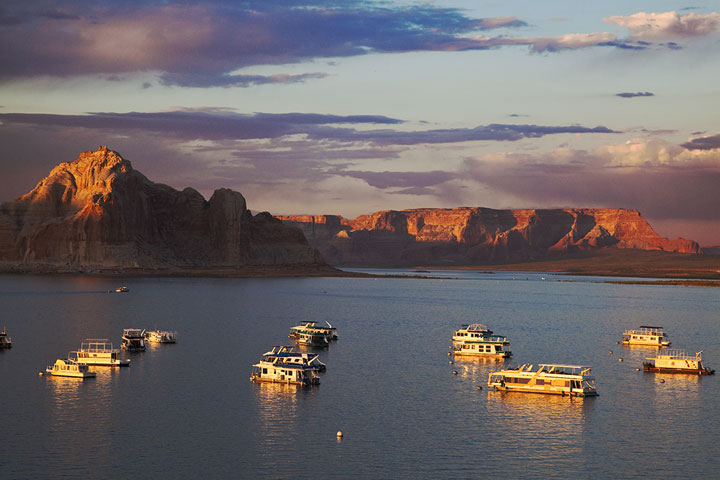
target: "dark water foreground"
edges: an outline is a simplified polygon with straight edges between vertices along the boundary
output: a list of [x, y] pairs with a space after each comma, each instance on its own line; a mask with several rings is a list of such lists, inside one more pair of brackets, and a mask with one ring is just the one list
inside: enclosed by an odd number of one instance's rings
[[[14, 349], [0, 352], [0, 478], [485, 478], [568, 478], [580, 475], [596, 478], [714, 478], [720, 455], [720, 376], [700, 377], [636, 372], [649, 350], [616, 345], [624, 328], [661, 324], [669, 333], [674, 347], [701, 350], [707, 366], [720, 368], [720, 297], [716, 289], [647, 285], [612, 285], [591, 281], [559, 282], [560, 277], [539, 274], [450, 272], [447, 279], [300, 278], [280, 279], [128, 278], [0, 276], [1, 323], [13, 338]], [[340, 339], [320, 355], [329, 366], [317, 388], [249, 383], [250, 367], [272, 345], [288, 343], [287, 330], [299, 320], [328, 320], [338, 327]], [[132, 327], [179, 330], [179, 344], [152, 346], [145, 352], [129, 355], [133, 365], [124, 369], [97, 369], [97, 378], [84, 381], [37, 376], [40, 370], [79, 346], [84, 337], [108, 337], [119, 347], [122, 329]], [[501, 366], [525, 363], [583, 363], [592, 365], [600, 397], [581, 399], [487, 391], [487, 375]], [[453, 329], [468, 322], [482, 322], [509, 338], [514, 356], [506, 363], [459, 360], [449, 365], [447, 351]], [[131, 287], [127, 294], [106, 293], [121, 284]]]

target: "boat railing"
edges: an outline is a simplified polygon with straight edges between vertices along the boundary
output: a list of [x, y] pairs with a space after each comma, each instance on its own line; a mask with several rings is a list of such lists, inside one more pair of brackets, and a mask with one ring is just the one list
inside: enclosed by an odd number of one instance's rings
[[654, 327], [642, 326], [638, 329], [634, 330], [626, 330], [622, 335], [655, 335], [663, 337], [665, 334], [663, 331], [663, 327]]
[[702, 360], [702, 350], [697, 352], [693, 355], [688, 354], [685, 350], [681, 349], [672, 349], [670, 350], [664, 350], [663, 352], [658, 354], [655, 358], [671, 359], [676, 360]]

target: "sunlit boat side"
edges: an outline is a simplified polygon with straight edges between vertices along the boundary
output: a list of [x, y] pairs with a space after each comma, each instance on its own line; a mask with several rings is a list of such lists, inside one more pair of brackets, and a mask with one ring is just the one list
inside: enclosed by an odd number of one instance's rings
[[505, 336], [496, 335], [483, 324], [471, 324], [463, 326], [455, 332], [452, 339], [453, 343], [453, 354], [460, 355], [485, 356], [499, 358], [506, 358], [512, 355], [508, 348], [510, 343]]
[[325, 322], [327, 326], [325, 326], [313, 321], [301, 321], [299, 325], [291, 327], [290, 331], [289, 338], [297, 339], [301, 337], [302, 332], [314, 334], [321, 334], [327, 337], [328, 342], [338, 339], [337, 331], [336, 327], [333, 327], [329, 322]]
[[81, 343], [81, 347], [75, 352], [70, 352], [70, 356], [79, 364], [98, 366], [127, 366], [131, 363], [129, 359], [123, 359], [119, 357], [120, 350], [113, 348], [113, 344], [106, 339], [87, 339]]
[[124, 328], [123, 333], [121, 347], [126, 350], [131, 351], [143, 351], [146, 349], [145, 340], [145, 330], [133, 328], [125, 329]]
[[83, 378], [95, 377], [96, 376], [95, 372], [90, 372], [87, 365], [79, 364], [71, 359], [57, 359], [54, 365], [50, 365], [46, 367], [46, 373], [56, 376]]
[[629, 345], [658, 346], [658, 347], [669, 346], [671, 343], [668, 338], [667, 333], [663, 332], [663, 327], [653, 326], [641, 326], [636, 330], [627, 330], [623, 333], [622, 344]]
[[292, 346], [274, 346], [271, 350], [263, 354], [263, 360], [277, 364], [305, 366], [317, 371], [326, 371], [326, 364], [320, 361], [318, 354], [295, 351]]
[[683, 350], [670, 350], [663, 351], [655, 356], [646, 358], [646, 362], [643, 363], [643, 370], [647, 372], [672, 373], [680, 373], [700, 375], [713, 375], [715, 371], [704, 366], [702, 360], [702, 351], [694, 353], [696, 355], [689, 355]]
[[0, 348], [4, 348], [8, 349], [12, 348], [12, 339], [7, 334], [5, 326], [2, 331], [1, 333], [0, 331]]
[[152, 343], [177, 343], [177, 331], [156, 330], [145, 332], [145, 341]]
[[253, 366], [250, 380], [256, 382], [266, 382], [308, 385], [319, 384], [319, 378], [315, 371], [311, 368], [299, 365], [291, 365], [274, 363], [264, 360], [262, 360]]
[[501, 391], [511, 391], [548, 394], [567, 395], [579, 397], [594, 396], [598, 395], [595, 386], [594, 378], [591, 374], [590, 366], [554, 364], [539, 364], [537, 369], [533, 371], [533, 364], [525, 364], [515, 369], [506, 369], [489, 374], [487, 385]]

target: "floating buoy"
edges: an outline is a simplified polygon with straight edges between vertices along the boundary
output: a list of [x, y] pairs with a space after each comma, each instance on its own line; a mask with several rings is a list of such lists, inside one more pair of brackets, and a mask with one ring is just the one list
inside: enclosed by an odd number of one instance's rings
[[612, 349], [611, 351], [610, 349], [609, 354], [612, 355], [613, 353]]
[[478, 390], [482, 390], [484, 388], [482, 386], [478, 386], [477, 388]]
[[453, 364], [454, 363], [452, 359], [451, 361], [450, 359], [449, 364]]
[[453, 374], [456, 375], [458, 374], [457, 370], [453, 370]]
[[619, 345], [620, 343], [620, 341], [616, 341], [616, 344]]
[[640, 368], [635, 368], [636, 371], [640, 371]]
[[447, 355], [450, 356], [453, 354], [450, 352], [448, 352]]
[[44, 372], [40, 371], [38, 374], [39, 376], [43, 376], [44, 374]]
[[618, 358], [618, 362], [622, 362], [623, 360], [623, 358]]
[[343, 432], [340, 430], [339, 429], [336, 435], [338, 438], [342, 438], [343, 436]]

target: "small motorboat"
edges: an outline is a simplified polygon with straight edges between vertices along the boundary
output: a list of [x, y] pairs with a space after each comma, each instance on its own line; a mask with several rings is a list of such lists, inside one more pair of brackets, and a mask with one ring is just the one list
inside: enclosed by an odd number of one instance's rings
[[8, 336], [6, 332], [6, 328], [4, 327], [2, 331], [1, 333], [0, 331], [0, 348], [4, 348], [8, 349], [12, 348], [12, 341], [11, 337]]
[[54, 365], [47, 366], [45, 372], [54, 376], [58, 376], [80, 378], [88, 378], [97, 376], [95, 372], [90, 372], [87, 365], [79, 364], [71, 359], [57, 359]]

